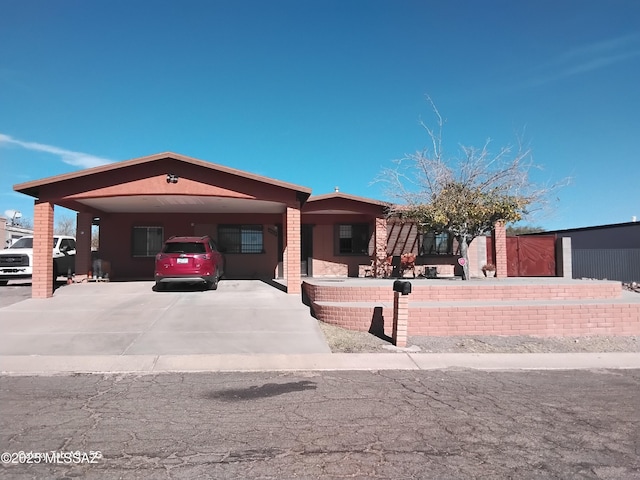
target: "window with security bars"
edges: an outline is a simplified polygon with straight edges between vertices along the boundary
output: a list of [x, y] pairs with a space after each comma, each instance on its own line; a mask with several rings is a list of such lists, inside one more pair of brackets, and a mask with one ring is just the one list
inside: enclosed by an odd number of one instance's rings
[[163, 227], [134, 226], [132, 233], [132, 256], [137, 257], [152, 257], [161, 251], [164, 241]]
[[263, 225], [220, 225], [218, 228], [218, 242], [220, 250], [226, 253], [263, 253]]
[[338, 254], [347, 255], [367, 255], [369, 247], [369, 224], [340, 224], [336, 226], [336, 249]]
[[422, 235], [422, 246], [420, 250], [421, 255], [449, 255], [453, 254], [453, 237], [448, 233], [442, 233], [428, 232]]

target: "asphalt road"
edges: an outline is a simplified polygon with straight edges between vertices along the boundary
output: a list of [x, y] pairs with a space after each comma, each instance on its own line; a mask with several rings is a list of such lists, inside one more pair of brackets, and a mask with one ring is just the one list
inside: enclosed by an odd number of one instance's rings
[[231, 478], [285, 479], [289, 478], [468, 479], [640, 479], [640, 370], [578, 371], [544, 371], [509, 373], [446, 370], [440, 371], [172, 374], [140, 376], [124, 375], [88, 375], [37, 377], [0, 377], [0, 450], [14, 455], [16, 463], [28, 457], [17, 452], [62, 452], [53, 464], [51, 459], [34, 464], [4, 463], [0, 470], [1, 478], [178, 479]]

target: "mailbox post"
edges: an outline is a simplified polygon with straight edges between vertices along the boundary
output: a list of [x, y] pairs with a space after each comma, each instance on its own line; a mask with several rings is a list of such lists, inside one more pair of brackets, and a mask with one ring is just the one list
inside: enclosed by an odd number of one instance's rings
[[394, 298], [393, 319], [393, 326], [392, 339], [394, 344], [398, 347], [406, 347], [408, 338], [408, 297], [411, 292], [412, 286], [410, 282], [398, 280], [393, 283]]

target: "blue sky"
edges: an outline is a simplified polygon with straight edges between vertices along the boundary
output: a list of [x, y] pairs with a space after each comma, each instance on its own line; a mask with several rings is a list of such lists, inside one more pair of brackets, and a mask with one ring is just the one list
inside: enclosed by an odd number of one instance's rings
[[538, 165], [532, 180], [543, 184], [572, 177], [572, 183], [558, 192], [552, 209], [528, 223], [554, 229], [626, 222], [640, 215], [640, 3], [636, 0], [435, 1], [347, 0], [195, 1], [130, 0], [94, 1], [0, 1], [0, 216], [7, 210], [20, 210], [25, 217], [33, 217], [33, 199], [13, 192], [12, 185], [104, 163], [171, 151], [310, 187], [316, 195], [331, 192], [335, 186], [351, 194], [386, 200], [382, 185], [371, 182], [393, 160], [425, 147], [430, 141], [418, 123], [435, 121], [424, 95], [431, 95], [446, 121], [444, 136], [446, 153], [455, 158], [460, 144], [481, 146], [488, 137], [496, 148], [512, 142], [523, 130]]

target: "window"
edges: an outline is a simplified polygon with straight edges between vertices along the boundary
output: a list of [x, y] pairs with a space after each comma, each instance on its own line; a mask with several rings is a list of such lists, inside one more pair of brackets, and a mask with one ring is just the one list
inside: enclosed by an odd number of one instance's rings
[[163, 244], [163, 240], [164, 236], [162, 227], [139, 227], [133, 227], [132, 240], [132, 255], [135, 257], [152, 257], [161, 251]]
[[337, 228], [337, 253], [345, 255], [353, 254], [356, 255], [368, 255], [369, 239], [369, 224], [341, 224], [336, 226]]
[[207, 253], [205, 244], [200, 242], [167, 242], [164, 247], [163, 253], [174, 253], [197, 254], [203, 254]]
[[424, 234], [423, 233], [421, 253], [423, 255], [435, 255], [440, 254], [445, 255], [449, 255], [453, 254], [453, 243], [452, 238], [449, 233], [441, 233], [429, 232]]
[[60, 243], [60, 251], [63, 252], [68, 252], [75, 251], [76, 247], [75, 242], [75, 240], [71, 239], [62, 239]]
[[263, 229], [262, 225], [220, 225], [218, 228], [218, 241], [220, 246], [220, 250], [225, 253], [263, 253]]

